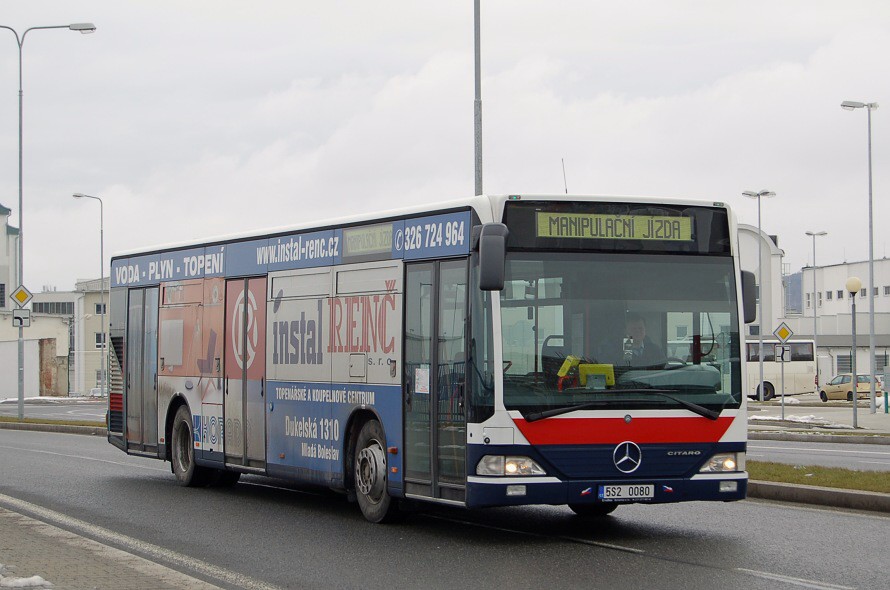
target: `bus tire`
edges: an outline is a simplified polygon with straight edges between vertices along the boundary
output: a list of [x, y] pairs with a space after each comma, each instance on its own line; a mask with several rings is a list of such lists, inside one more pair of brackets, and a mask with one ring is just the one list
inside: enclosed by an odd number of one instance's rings
[[211, 471], [207, 468], [199, 466], [195, 463], [191, 413], [187, 406], [183, 405], [178, 410], [174, 418], [172, 430], [171, 453], [172, 469], [178, 483], [185, 487], [200, 487], [206, 485], [210, 479]]
[[[775, 389], [773, 385], [768, 382], [764, 382], [763, 393], [763, 401], [768, 401], [774, 399], [775, 395]], [[759, 399], [760, 390], [759, 385], [757, 389], [758, 393], [758, 397]]]
[[387, 469], [385, 438], [383, 428], [377, 420], [370, 420], [362, 426], [357, 438], [354, 449], [354, 477], [356, 497], [362, 513], [367, 520], [374, 523], [381, 523], [393, 521], [398, 515], [398, 504], [389, 494], [387, 488]]
[[599, 518], [604, 517], [612, 513], [618, 506], [616, 503], [585, 503], [583, 504], [568, 504], [569, 508], [578, 516]]

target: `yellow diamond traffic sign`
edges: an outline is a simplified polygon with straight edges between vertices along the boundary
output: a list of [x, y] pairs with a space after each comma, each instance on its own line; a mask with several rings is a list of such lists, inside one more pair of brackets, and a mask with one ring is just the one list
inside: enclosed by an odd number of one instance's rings
[[793, 335], [793, 331], [788, 327], [786, 323], [782, 322], [779, 326], [773, 333], [783, 344]]
[[21, 285], [13, 291], [10, 296], [18, 305], [20, 308], [25, 306], [33, 297], [32, 293], [23, 285]]

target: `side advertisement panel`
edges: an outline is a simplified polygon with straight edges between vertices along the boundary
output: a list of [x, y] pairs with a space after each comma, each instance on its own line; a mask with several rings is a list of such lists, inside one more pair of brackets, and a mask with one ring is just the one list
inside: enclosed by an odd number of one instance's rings
[[[270, 275], [267, 369], [269, 379], [267, 411], [269, 466], [311, 481], [332, 485], [342, 485], [347, 450], [346, 435], [351, 415], [359, 408], [370, 410], [382, 420], [387, 436], [386, 446], [402, 448], [400, 370], [401, 340], [398, 336], [401, 324], [401, 263], [378, 262], [311, 271], [291, 271]], [[390, 483], [398, 490], [401, 486], [401, 454], [390, 455]]]

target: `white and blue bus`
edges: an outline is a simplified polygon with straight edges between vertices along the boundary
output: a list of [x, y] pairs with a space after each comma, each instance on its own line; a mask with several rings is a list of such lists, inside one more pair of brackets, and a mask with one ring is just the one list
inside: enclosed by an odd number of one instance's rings
[[[392, 519], [403, 502], [428, 502], [467, 507], [563, 503], [580, 515], [603, 516], [622, 503], [665, 503], [693, 500], [735, 501], [746, 497], [746, 406], [742, 322], [753, 320], [753, 276], [739, 271], [735, 220], [725, 203], [634, 198], [516, 195], [476, 197], [446, 204], [124, 253], [112, 257], [110, 331], [112, 345], [108, 440], [127, 453], [170, 461], [176, 481], [185, 486], [234, 485], [242, 474], [271, 476], [343, 491], [373, 523]], [[691, 342], [682, 359], [669, 354], [668, 343], [680, 330]]]

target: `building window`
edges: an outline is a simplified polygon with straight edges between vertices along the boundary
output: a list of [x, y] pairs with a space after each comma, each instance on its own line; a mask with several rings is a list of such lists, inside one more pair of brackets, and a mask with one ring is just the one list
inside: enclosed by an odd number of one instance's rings
[[818, 306], [821, 307], [822, 305], [822, 292], [818, 292]]
[[867, 295], [867, 288], [862, 288], [860, 292], [860, 296], [862, 297], [866, 297]]
[[879, 293], [878, 292], [878, 288], [876, 287], [873, 288], [873, 293], [875, 297], [877, 297]]
[[810, 293], [806, 293], [806, 307], [808, 310], [811, 306], [811, 295]]
[[845, 355], [840, 355], [840, 353], [837, 357], [837, 373], [852, 373], [851, 357], [849, 354]]
[[95, 305], [95, 314], [98, 315], [102, 315], [105, 313], [106, 309], [106, 304], [104, 303], [98, 303], [96, 304]]
[[825, 292], [826, 298], [826, 300], [831, 301], [833, 297], [833, 292], [829, 290]]
[[0, 308], [5, 308], [6, 306], [6, 285], [1, 283], [0, 284]]
[[104, 371], [100, 369], [96, 371], [96, 383], [97, 387], [102, 388], [104, 383], [103, 382]]
[[838, 300], [842, 300], [844, 297], [844, 291], [842, 290], [837, 290], [837, 298]]
[[[884, 286], [884, 295], [886, 296], [890, 295], [890, 286]], [[1, 285], [0, 287], [2, 287]]]
[[42, 313], [60, 315], [74, 315], [74, 302], [36, 302], [32, 304], [34, 313]]
[[105, 342], [105, 334], [103, 333], [96, 333], [95, 336], [95, 348], [100, 349], [104, 348]]

